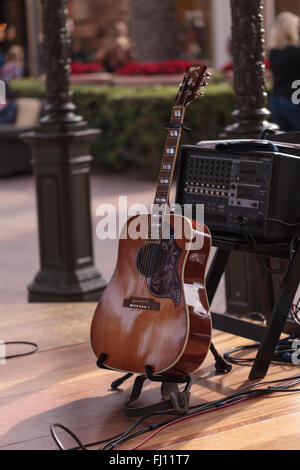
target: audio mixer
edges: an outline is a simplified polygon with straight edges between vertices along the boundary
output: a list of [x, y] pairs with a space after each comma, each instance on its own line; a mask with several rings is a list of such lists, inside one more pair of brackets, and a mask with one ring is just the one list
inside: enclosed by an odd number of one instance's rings
[[254, 150], [249, 150], [249, 143], [242, 149], [237, 145], [221, 145], [214, 140], [213, 145], [208, 142], [198, 145], [192, 145], [182, 146], [176, 199], [178, 203], [185, 204], [204, 204], [204, 221], [211, 231], [219, 232], [246, 233], [269, 240], [280, 239], [286, 239], [300, 231], [300, 157], [282, 152], [288, 149], [283, 145], [278, 146], [269, 143], [254, 146]]

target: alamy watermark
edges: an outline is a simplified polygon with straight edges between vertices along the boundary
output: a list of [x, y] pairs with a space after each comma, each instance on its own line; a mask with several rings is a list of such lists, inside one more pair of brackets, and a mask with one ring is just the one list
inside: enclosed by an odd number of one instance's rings
[[6, 85], [4, 81], [0, 80], [0, 105], [6, 104]]
[[[187, 248], [191, 250], [198, 250], [202, 248], [204, 239], [204, 204], [184, 204], [183, 207], [177, 203], [170, 206], [166, 203], [156, 204], [152, 204], [150, 214], [146, 205], [142, 203], [138, 203], [128, 206], [128, 200], [127, 196], [119, 196], [118, 207], [116, 207], [112, 204], [101, 204], [97, 207], [96, 216], [100, 218], [96, 227], [96, 232], [97, 238], [101, 240], [112, 239], [156, 239], [160, 238], [165, 239], [169, 239], [171, 235], [171, 230], [175, 239], [183, 239], [184, 237], [189, 240]], [[191, 224], [186, 221], [182, 223], [182, 217], [175, 217], [178, 215], [190, 220], [192, 219], [197, 222], [197, 237], [189, 241], [191, 233]]]
[[300, 102], [300, 80], [296, 80], [292, 82], [292, 89], [296, 90], [292, 93], [291, 99], [293, 104], [298, 105]]
[[6, 363], [6, 346], [5, 342], [0, 340], [0, 365], [5, 365]]
[[292, 349], [294, 350], [291, 357], [292, 363], [295, 365], [300, 365], [300, 340], [298, 339], [296, 340], [294, 340], [292, 344]]

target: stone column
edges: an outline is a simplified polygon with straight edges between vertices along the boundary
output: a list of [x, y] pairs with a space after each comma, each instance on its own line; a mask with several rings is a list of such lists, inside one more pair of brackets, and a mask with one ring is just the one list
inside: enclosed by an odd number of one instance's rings
[[82, 118], [76, 114], [70, 90], [69, 67], [70, 42], [66, 27], [67, 13], [65, 0], [42, 0], [43, 28], [43, 56], [46, 75], [46, 91], [47, 103], [45, 113], [34, 132], [23, 134], [23, 139], [31, 146], [36, 189], [41, 268], [28, 288], [30, 302], [85, 301], [98, 300], [105, 286], [104, 281], [94, 265], [92, 241], [90, 204], [90, 163], [92, 158], [89, 154], [89, 144], [99, 134], [98, 130], [88, 129]]

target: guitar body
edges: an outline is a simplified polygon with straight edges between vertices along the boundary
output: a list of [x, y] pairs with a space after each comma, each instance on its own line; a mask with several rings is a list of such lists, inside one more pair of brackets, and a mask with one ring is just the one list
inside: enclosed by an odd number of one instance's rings
[[[146, 365], [151, 365], [154, 373], [181, 376], [191, 373], [201, 365], [209, 349], [211, 334], [211, 321], [205, 287], [205, 270], [211, 245], [211, 237], [206, 225], [198, 226], [185, 217], [173, 214], [168, 219], [170, 236], [154, 243], [143, 238], [126, 238], [131, 224], [136, 222], [136, 218], [148, 226], [151, 216], [146, 214], [133, 217], [127, 221], [120, 236], [117, 265], [111, 280], [101, 298], [94, 315], [91, 330], [91, 342], [94, 353], [98, 358], [102, 352], [107, 355], [103, 365], [114, 370], [144, 374]], [[176, 237], [180, 228], [182, 236]], [[194, 245], [197, 240], [198, 246]]]

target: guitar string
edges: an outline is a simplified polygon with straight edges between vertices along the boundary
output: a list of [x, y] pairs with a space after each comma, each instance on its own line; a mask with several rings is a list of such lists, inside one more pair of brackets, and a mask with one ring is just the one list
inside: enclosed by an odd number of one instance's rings
[[[171, 186], [171, 181], [173, 181], [176, 160], [180, 143], [182, 131], [182, 127], [184, 120], [186, 108], [186, 104], [185, 103], [177, 105], [174, 105], [171, 115], [170, 123], [179, 124], [182, 126], [177, 128], [178, 134], [176, 137], [176, 141], [175, 150], [172, 161], [171, 176], [170, 174], [169, 179], [167, 195], [164, 194], [164, 198], [169, 206], [170, 208], [169, 201], [169, 197]], [[162, 165], [165, 163], [166, 149], [169, 145], [168, 142], [170, 137], [170, 133], [171, 127], [168, 127], [168, 134], [164, 150], [164, 159], [163, 157]], [[150, 273], [153, 269], [155, 264], [155, 253], [150, 260]], [[162, 238], [163, 224], [164, 220], [164, 216], [162, 216], [161, 225], [161, 230], [160, 241]], [[179, 117], [175, 116], [175, 110], [178, 109], [181, 111], [181, 115]], [[158, 186], [158, 191], [160, 191], [159, 188], [159, 183]], [[159, 174], [159, 178], [162, 176]], [[151, 250], [150, 253], [151, 257]]]
[[[170, 207], [169, 201], [169, 197], [171, 186], [171, 182], [173, 181], [174, 169], [178, 152], [179, 144], [181, 139], [182, 129], [181, 127], [176, 129], [178, 133], [176, 137], [176, 142], [174, 154], [172, 160], [172, 164], [171, 173], [168, 177], [168, 187], [167, 194], [164, 194], [164, 198], [166, 199], [166, 204]], [[177, 105], [175, 109], [174, 105], [172, 112], [170, 122], [172, 123], [180, 122], [177, 124], [183, 124], [185, 112], [185, 108], [183, 104], [182, 106]], [[170, 147], [169, 143], [171, 135], [172, 128], [168, 128], [168, 135], [166, 141], [164, 152], [164, 157], [161, 165], [165, 164], [166, 148]], [[163, 229], [164, 219], [166, 214], [162, 212], [161, 219], [161, 223], [159, 228], [160, 232], [160, 244], [163, 234]], [[154, 268], [155, 264], [155, 253], [150, 260], [150, 272], [152, 272]], [[176, 118], [174, 110], [179, 108], [181, 112], [180, 119]], [[161, 175], [158, 176], [161, 178]]]
[[[176, 123], [181, 124], [181, 127], [178, 128], [178, 133], [176, 145], [172, 163], [171, 175], [169, 179], [167, 196], [168, 197], [164, 198], [167, 205], [169, 202], [169, 197], [171, 181], [173, 180], [174, 170], [176, 159], [178, 153], [178, 149], [181, 137], [182, 129], [186, 108], [186, 102], [180, 104], [175, 104], [173, 107], [170, 120], [171, 123]], [[144, 248], [141, 257], [141, 267], [145, 266], [144, 267], [144, 271], [147, 270], [148, 263], [150, 259], [150, 273], [155, 265], [156, 254], [151, 254], [151, 249]], [[157, 189], [155, 197], [155, 201], [156, 203], [157, 194], [161, 191], [159, 187], [160, 183], [162, 164], [163, 166], [166, 154], [166, 148], [169, 146], [168, 141], [170, 137], [170, 128], [168, 128], [168, 133], [166, 141], [164, 148], [164, 154], [162, 162], [160, 171], [158, 176], [158, 180]], [[152, 209], [148, 221], [148, 241], [149, 239], [149, 223], [151, 227], [150, 238], [150, 245], [151, 247], [152, 233]], [[163, 223], [163, 215], [161, 219], [161, 223], [159, 226], [159, 241], [162, 237]], [[138, 291], [140, 297], [140, 291], [143, 279], [146, 283], [146, 276], [142, 275]], [[180, 116], [175, 116], [175, 111], [178, 107], [181, 112]], [[204, 75], [205, 69], [199, 78], [198, 76], [198, 83], [200, 84], [202, 79]], [[145, 248], [145, 241], [144, 246]]]
[[[142, 252], [141, 261], [141, 266], [144, 272], [150, 269], [150, 274], [152, 271], [154, 266], [155, 260], [155, 253], [153, 256], [151, 253], [152, 229], [153, 219], [152, 217], [153, 213], [153, 209], [152, 207], [148, 220], [147, 239], [144, 243], [144, 252]], [[162, 190], [159, 186], [160, 186], [160, 180], [163, 168], [165, 158], [166, 154], [166, 149], [168, 145], [169, 135], [169, 128], [168, 131], [166, 141], [164, 147], [163, 157], [158, 177], [157, 188], [155, 194], [154, 204], [156, 204], [158, 196]], [[159, 214], [159, 241], [161, 237], [160, 233], [162, 229], [162, 219]], [[139, 285], [138, 294], [140, 297], [140, 292], [143, 282], [140, 281]], [[147, 276], [142, 275], [142, 280], [146, 282]], [[173, 113], [175, 106], [174, 104], [172, 111], [170, 120], [172, 120]], [[149, 241], [148, 248], [147, 243], [145, 243]], [[149, 268], [147, 267], [149, 263]]]
[[[168, 178], [168, 187], [167, 194], [165, 193], [164, 188], [160, 188], [160, 184], [161, 179], [166, 179], [161, 175], [164, 173], [163, 169], [163, 165], [166, 164], [167, 149], [170, 145], [169, 146], [170, 136], [170, 132], [171, 128], [168, 128], [166, 141], [165, 143], [163, 157], [160, 171], [158, 177], [158, 181], [157, 190], [155, 196], [155, 203], [158, 195], [161, 203], [161, 199], [165, 199], [164, 203], [168, 205], [168, 194], [169, 194], [173, 171]], [[162, 208], [162, 212], [158, 211], [159, 228], [158, 226], [159, 235], [157, 244], [160, 245], [162, 237], [164, 214]], [[149, 261], [149, 270], [152, 274], [153, 269], [154, 270], [157, 253], [156, 249], [152, 255], [151, 250], [149, 250], [149, 256], [151, 260], [147, 259], [147, 264]], [[172, 111], [170, 121], [171, 123], [175, 118], [175, 109], [178, 109], [178, 105], [174, 105]], [[152, 236], [152, 220], [153, 211], [151, 211], [150, 219], [151, 231], [151, 238]], [[176, 150], [172, 159], [172, 169], [174, 166], [175, 158], [177, 153]], [[176, 145], [176, 149], [177, 149], [180, 133], [178, 132], [177, 140]], [[161, 197], [163, 194], [163, 198]]]
[[[151, 209], [150, 213], [150, 217], [148, 216], [147, 238], [144, 242], [142, 249], [144, 250], [142, 253], [140, 263], [141, 268], [143, 272], [147, 271], [147, 266], [150, 258], [150, 262], [151, 262], [151, 250], [152, 230], [152, 222], [153, 224], [152, 215], [153, 209]], [[141, 274], [141, 279], [139, 283], [138, 294], [139, 297], [140, 295], [141, 289], [143, 284], [143, 280], [146, 284], [147, 275]], [[162, 167], [163, 163], [161, 163], [161, 166], [160, 171], [158, 177], [157, 187], [155, 195], [154, 203], [156, 202], [157, 194], [158, 192], [159, 194], [159, 181]], [[166, 143], [165, 143], [163, 156], [164, 154], [165, 156]], [[148, 245], [147, 243], [150, 238], [150, 242]], [[149, 264], [152, 268], [152, 263]], [[163, 162], [164, 160], [164, 156], [162, 160]], [[166, 142], [168, 138], [169, 137], [167, 137]]]

